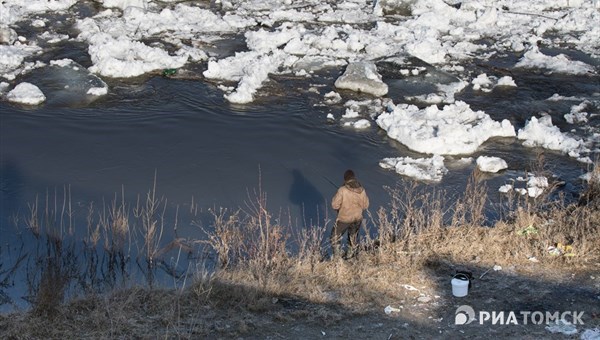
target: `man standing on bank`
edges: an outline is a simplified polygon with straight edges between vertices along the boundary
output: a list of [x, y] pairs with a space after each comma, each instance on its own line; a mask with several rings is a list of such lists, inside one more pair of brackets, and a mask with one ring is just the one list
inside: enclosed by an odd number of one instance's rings
[[344, 174], [344, 183], [337, 191], [332, 200], [332, 207], [337, 213], [337, 217], [330, 236], [330, 240], [334, 257], [339, 256], [341, 251], [341, 240], [344, 233], [348, 231], [348, 250], [345, 258], [350, 258], [354, 256], [356, 252], [358, 244], [358, 235], [363, 217], [363, 211], [369, 208], [369, 199], [364, 188], [357, 180], [352, 170], [347, 170]]

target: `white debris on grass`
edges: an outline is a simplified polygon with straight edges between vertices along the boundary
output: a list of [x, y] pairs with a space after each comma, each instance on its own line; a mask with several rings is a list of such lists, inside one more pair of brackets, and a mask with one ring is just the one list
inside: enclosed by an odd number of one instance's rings
[[378, 163], [382, 168], [395, 170], [399, 174], [417, 179], [417, 180], [432, 181], [440, 181], [447, 172], [448, 171], [444, 164], [444, 157], [435, 154], [432, 158], [421, 158], [415, 159], [408, 157], [385, 158]]
[[595, 328], [591, 329], [586, 329], [586, 330], [582, 332], [580, 339], [583, 340], [600, 340], [600, 328]]
[[401, 312], [401, 309], [393, 307], [388, 305], [384, 309], [385, 314], [391, 314], [393, 312]]
[[478, 168], [482, 171], [487, 172], [496, 173], [509, 167], [506, 162], [506, 161], [499, 157], [479, 156], [476, 161]]
[[420, 290], [415, 287], [411, 285], [405, 284], [404, 284], [401, 286], [407, 290], [412, 291], [418, 291]]
[[46, 98], [42, 91], [36, 86], [30, 83], [26, 82], [22, 82], [13, 89], [9, 91], [6, 97], [11, 102], [22, 104], [31, 105], [38, 105], [44, 102]]
[[500, 122], [495, 121], [482, 111], [473, 111], [466, 102], [458, 101], [456, 103], [444, 106], [441, 110], [435, 105], [420, 110], [417, 106], [405, 104], [390, 105], [387, 112], [381, 114], [377, 119], [377, 124], [386, 131], [389, 137], [397, 140], [412, 150], [423, 153], [442, 155], [471, 154], [476, 151], [479, 146], [492, 137], [515, 137], [515, 129], [507, 119]]
[[546, 330], [552, 333], [559, 333], [565, 335], [573, 335], [578, 333], [578, 331], [574, 325], [567, 321], [562, 319], [559, 319], [555, 324], [549, 325], [545, 327]]

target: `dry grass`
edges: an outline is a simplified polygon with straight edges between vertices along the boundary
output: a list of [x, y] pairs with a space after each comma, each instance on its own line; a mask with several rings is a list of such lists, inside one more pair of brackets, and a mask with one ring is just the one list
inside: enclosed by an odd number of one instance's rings
[[[374, 240], [366, 234], [358, 256], [350, 260], [324, 258], [322, 241], [328, 230], [324, 225], [294, 233], [291, 228], [277, 223], [267, 208], [267, 195], [260, 190], [253, 192], [244, 208], [236, 211], [211, 209], [213, 221], [209, 228], [198, 225], [207, 237], [188, 243], [200, 248], [207, 247], [216, 255], [217, 269], [207, 270], [204, 262], [197, 263], [193, 284], [187, 289], [169, 290], [134, 288], [62, 303], [73, 276], [86, 280], [96, 268], [88, 268], [85, 276], [64, 270], [64, 261], [47, 261], [45, 268], [35, 282], [33, 312], [19, 315], [16, 324], [0, 318], [0, 324], [10, 337], [58, 337], [64, 333], [79, 337], [106, 338], [135, 336], [192, 338], [220, 332], [235, 336], [251, 332], [261, 312], [283, 322], [298, 318], [334, 322], [347, 313], [364, 313], [406, 294], [405, 284], [417, 285], [433, 293], [437, 288], [426, 268], [440, 262], [454, 264], [472, 263], [484, 269], [495, 265], [529, 267], [535, 264], [537, 271], [551, 271], [555, 268], [579, 268], [597, 273], [600, 262], [600, 171], [597, 165], [580, 202], [567, 204], [560, 201], [546, 201], [550, 194], [538, 199], [514, 199], [504, 219], [491, 226], [483, 226], [487, 191], [479, 173], [473, 173], [462, 197], [450, 202], [444, 193], [416, 185], [390, 189], [390, 204], [369, 218], [376, 227]], [[142, 233], [147, 264], [153, 263], [161, 253], [163, 201], [156, 199], [154, 187], [134, 213], [140, 224], [133, 223], [125, 202], [111, 204], [108, 212], [95, 219], [92, 207], [88, 215], [89, 245], [96, 245], [103, 237], [105, 251], [122, 252], [128, 237], [137, 224]], [[27, 226], [38, 239], [50, 216], [59, 216], [46, 207], [45, 218], [37, 218], [38, 206], [33, 204]], [[295, 310], [292, 314], [281, 313], [278, 301], [290, 299], [332, 308]], [[224, 326], [218, 316], [229, 309], [249, 313], [246, 318], [237, 317], [235, 325]], [[49, 314], [63, 320], [48, 334], [44, 333], [50, 319]], [[572, 248], [559, 253], [549, 252], [549, 246], [568, 245]], [[170, 242], [178, 247], [185, 247], [182, 242]], [[24, 327], [24, 323], [37, 326]]]

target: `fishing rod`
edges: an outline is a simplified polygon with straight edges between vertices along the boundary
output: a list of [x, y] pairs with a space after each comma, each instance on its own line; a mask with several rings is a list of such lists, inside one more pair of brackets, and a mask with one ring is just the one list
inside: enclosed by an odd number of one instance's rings
[[335, 188], [338, 189], [339, 187], [339, 185], [337, 185], [331, 180], [326, 176], [325, 175], [321, 175], [323, 178]]

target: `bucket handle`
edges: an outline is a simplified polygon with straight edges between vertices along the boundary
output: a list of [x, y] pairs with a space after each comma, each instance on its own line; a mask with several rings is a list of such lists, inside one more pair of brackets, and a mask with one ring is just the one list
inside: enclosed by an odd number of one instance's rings
[[462, 272], [458, 272], [452, 277], [454, 278], [465, 281], [468, 281], [468, 288], [471, 289], [471, 283], [473, 279], [472, 275], [470, 273]]

